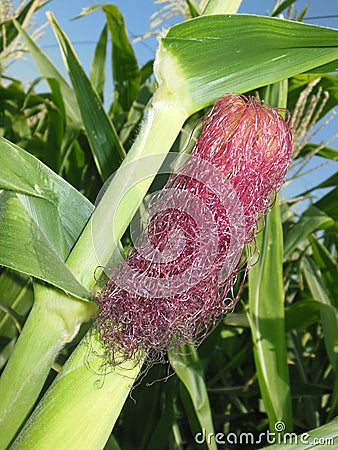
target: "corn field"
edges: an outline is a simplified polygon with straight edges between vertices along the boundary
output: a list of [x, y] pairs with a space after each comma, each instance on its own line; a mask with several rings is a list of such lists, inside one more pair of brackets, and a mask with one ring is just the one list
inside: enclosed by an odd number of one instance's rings
[[[22, 1], [15, 12], [10, 1], [0, 1], [0, 449], [210, 450], [272, 447], [280, 449], [338, 448], [338, 358], [337, 173], [296, 196], [284, 196], [283, 180], [289, 192], [309, 164], [337, 164], [338, 149], [310, 141], [311, 130], [328, 119], [338, 104], [338, 30], [302, 23], [303, 14], [285, 19], [294, 1], [277, 2], [270, 17], [237, 13], [241, 0], [178, 1], [184, 20], [160, 34], [155, 60], [139, 66], [123, 16], [114, 4], [94, 5], [83, 10], [82, 16], [101, 11], [106, 20], [96, 44], [88, 74], [53, 12], [47, 12], [48, 26], [53, 30], [68, 76], [48, 58], [28, 24], [44, 3], [38, 0]], [[224, 283], [213, 282], [194, 265], [184, 280], [193, 284], [162, 290], [164, 280], [175, 277], [180, 269], [176, 264], [160, 274], [161, 288], [150, 283], [141, 291], [139, 278], [129, 277], [130, 263], [154, 282], [149, 263], [141, 270], [134, 236], [136, 223], [161, 226], [163, 230], [180, 215], [161, 216], [156, 209], [154, 222], [145, 220], [155, 200], [170, 186], [196, 194], [200, 180], [188, 183], [183, 163], [202, 153], [207, 164], [217, 162], [230, 192], [223, 226], [213, 230], [224, 234], [224, 246], [213, 250], [210, 223], [201, 228], [206, 242], [204, 261], [212, 254], [211, 266], [215, 268], [228, 256]], [[28, 51], [45, 83], [43, 89], [36, 89], [38, 80], [25, 81], [8, 76], [7, 69], [13, 59], [22, 57]], [[195, 206], [196, 222], [188, 222], [184, 210], [181, 229], [195, 238], [193, 223], [200, 224], [209, 212]], [[246, 198], [266, 186], [266, 192], [253, 212], [246, 209]], [[269, 141], [258, 164], [244, 159], [257, 153], [262, 138]], [[271, 126], [258, 122], [262, 117], [275, 120], [273, 132], [283, 133], [279, 143], [270, 137]], [[229, 114], [212, 122], [223, 101]], [[176, 252], [183, 246], [180, 235], [170, 235]], [[226, 254], [235, 236], [242, 234], [233, 255]], [[107, 61], [111, 60], [113, 86], [107, 86]], [[239, 112], [252, 104], [253, 114]], [[179, 259], [186, 271], [190, 259]], [[114, 93], [112, 102], [106, 98], [107, 90]], [[200, 195], [211, 204], [211, 193]], [[233, 103], [241, 105], [235, 114]]]

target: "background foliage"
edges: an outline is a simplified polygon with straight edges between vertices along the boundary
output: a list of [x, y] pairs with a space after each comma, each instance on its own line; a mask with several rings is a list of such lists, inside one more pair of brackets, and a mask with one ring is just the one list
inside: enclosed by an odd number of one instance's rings
[[[283, 192], [256, 241], [261, 255], [245, 283], [236, 311], [226, 317], [196, 351], [192, 349], [170, 366], [157, 365], [138, 380], [123, 408], [105, 448], [116, 449], [216, 448], [214, 443], [197, 446], [193, 436], [202, 429], [226, 433], [251, 433], [256, 436], [269, 427], [273, 432], [275, 422], [282, 419], [288, 430], [300, 433], [325, 425], [338, 414], [338, 326], [337, 207], [338, 177], [334, 175], [296, 198], [283, 199]], [[51, 14], [49, 19], [59, 42], [70, 77], [68, 82], [24, 29], [25, 18], [40, 6], [39, 2], [29, 1], [16, 17], [17, 21], [3, 20], [0, 44], [3, 56], [10, 44], [20, 35], [48, 84], [44, 91], [36, 90], [37, 79], [27, 87], [22, 81], [7, 77], [5, 70], [1, 71], [0, 90], [0, 132], [2, 137], [0, 149], [0, 219], [1, 223], [0, 328], [0, 370], [4, 369], [32, 307], [34, 295], [44, 288], [37, 280], [42, 280], [87, 301], [92, 295], [91, 289], [80, 284], [65, 262], [83, 227], [91, 215], [96, 197], [104, 182], [119, 166], [135, 140], [147, 104], [156, 88], [151, 61], [139, 67], [127, 34], [121, 13], [113, 4], [101, 7], [107, 19], [95, 49], [90, 75], [85, 73], [68, 40]], [[295, 138], [294, 167], [302, 167], [317, 155], [324, 161], [337, 161], [338, 150], [306, 141], [306, 134], [317, 122], [328, 116], [338, 103], [338, 76], [323, 69], [293, 76], [288, 80], [267, 88], [264, 81], [253, 91], [245, 87], [246, 93], [254, 93], [272, 104], [281, 105], [285, 96], [292, 117]], [[55, 351], [56, 357], [39, 398], [44, 393], [91, 324], [86, 321], [93, 313], [83, 312], [84, 325], [69, 332], [75, 338]], [[108, 36], [112, 41], [112, 61], [114, 100], [109, 106], [104, 96]], [[183, 151], [196, 121], [205, 111], [201, 110], [186, 120], [172, 150]], [[189, 14], [196, 17], [201, 13], [197, 2], [188, 1]], [[131, 243], [127, 230], [121, 241], [126, 250]], [[280, 12], [294, 2], [283, 2]], [[99, 7], [94, 6], [84, 12], [88, 14]], [[233, 444], [230, 448], [241, 448], [241, 444]], [[154, 180], [160, 186], [161, 178]]]

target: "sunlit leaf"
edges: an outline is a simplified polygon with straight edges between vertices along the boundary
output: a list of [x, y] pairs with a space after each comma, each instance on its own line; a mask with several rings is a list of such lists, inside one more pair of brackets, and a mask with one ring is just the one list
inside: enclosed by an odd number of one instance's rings
[[108, 40], [107, 25], [105, 25], [98, 40], [93, 58], [91, 66], [90, 75], [90, 81], [92, 85], [102, 100], [103, 100], [103, 97], [105, 81], [106, 76], [105, 75], [106, 56], [107, 40]]
[[338, 57], [337, 30], [272, 18], [246, 15], [215, 15], [199, 17], [172, 27], [162, 39], [155, 66], [155, 72], [165, 79], [169, 91], [174, 92], [178, 99], [187, 98], [186, 107], [193, 112], [208, 105], [227, 92], [244, 92], [291, 77], [314, 67], [330, 62]]
[[140, 72], [135, 54], [129, 40], [123, 17], [119, 9], [113, 4], [101, 6], [106, 16], [108, 26], [112, 39], [112, 64], [114, 84], [116, 98], [115, 102], [119, 106], [113, 107], [118, 113], [120, 108], [123, 111], [128, 111], [132, 103], [136, 98], [139, 92], [140, 86]]
[[75, 92], [84, 125], [87, 131], [87, 135], [98, 170], [105, 181], [120, 165], [125, 153], [114, 127], [105, 111], [101, 101], [97, 93], [91, 84], [82, 67], [68, 39], [59, 26], [52, 14], [49, 14], [49, 19], [60, 45], [63, 55]]

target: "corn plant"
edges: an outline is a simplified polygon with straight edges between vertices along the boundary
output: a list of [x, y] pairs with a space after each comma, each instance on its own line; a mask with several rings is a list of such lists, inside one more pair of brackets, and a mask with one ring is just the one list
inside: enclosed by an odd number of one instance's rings
[[[101, 8], [107, 20], [98, 41], [89, 77], [84, 71], [71, 44], [51, 12], [47, 17], [58, 41], [70, 84], [17, 21], [6, 23], [6, 30], [21, 37], [49, 87], [49, 92], [36, 94], [33, 85], [26, 91], [17, 79], [1, 83], [2, 135], [0, 146], [1, 222], [0, 263], [3, 267], [0, 278], [1, 304], [1, 366], [5, 366], [0, 381], [0, 448], [119, 448], [117, 440], [123, 448], [183, 448], [185, 441], [194, 449], [196, 433], [216, 434], [227, 422], [229, 431], [258, 431], [268, 427], [277, 433], [315, 429], [314, 437], [324, 432], [335, 438], [337, 405], [337, 358], [336, 231], [337, 218], [334, 206], [337, 180], [335, 175], [303, 195], [309, 197], [317, 188], [335, 188], [299, 215], [279, 196], [255, 242], [261, 256], [249, 272], [248, 281], [239, 273], [242, 290], [235, 314], [228, 314], [197, 349], [189, 345], [168, 357], [177, 376], [148, 388], [140, 384], [144, 355], [134, 354], [116, 366], [109, 365], [106, 350], [92, 323], [97, 313], [97, 296], [106, 278], [106, 267], [114, 267], [128, 251], [130, 236], [126, 229], [138, 210], [144, 208], [143, 199], [161, 180], [157, 175], [170, 150], [187, 151], [187, 136], [204, 110], [227, 93], [258, 93], [269, 105], [296, 111], [301, 92], [311, 82], [318, 79], [315, 89], [319, 96], [323, 89], [331, 94], [329, 101], [318, 110], [312, 123], [317, 122], [337, 104], [337, 77], [328, 73], [335, 69], [338, 58], [337, 31], [278, 18], [235, 14], [241, 2], [211, 0], [202, 11], [196, 2], [187, 1], [193, 18], [170, 28], [160, 39], [152, 73], [152, 63], [139, 68], [120, 12], [115, 5], [92, 6], [83, 13], [88, 14]], [[106, 47], [109, 32], [111, 37], [115, 102], [105, 110], [104, 103]], [[160, 365], [149, 370], [146, 379], [166, 378], [166, 366]], [[303, 161], [317, 149], [308, 142], [294, 157]], [[337, 150], [325, 147], [316, 150], [321, 158], [336, 160]], [[201, 444], [205, 448], [217, 448], [214, 438]], [[93, 203], [103, 185], [98, 204]], [[149, 418], [143, 417], [145, 408], [149, 409]], [[274, 16], [282, 11], [276, 6]], [[245, 250], [249, 258], [252, 247]], [[136, 398], [136, 406], [128, 397]], [[255, 412], [255, 420], [248, 419]]]

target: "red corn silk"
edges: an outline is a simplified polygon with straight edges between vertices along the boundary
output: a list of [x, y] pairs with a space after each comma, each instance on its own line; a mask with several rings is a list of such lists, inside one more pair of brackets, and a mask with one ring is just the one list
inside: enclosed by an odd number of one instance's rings
[[284, 180], [290, 160], [292, 148], [292, 137], [288, 122], [281, 117], [280, 111], [260, 102], [255, 98], [229, 94], [216, 101], [204, 120], [200, 136], [183, 168], [171, 175], [165, 187], [151, 200], [147, 226], [126, 261], [114, 269], [109, 280], [98, 296], [98, 312], [96, 320], [96, 329], [104, 345], [109, 362], [115, 365], [131, 358], [138, 360], [145, 358], [149, 363], [163, 359], [167, 350], [177, 352], [182, 344], [199, 344], [227, 310], [233, 308], [236, 299], [232, 291], [239, 269], [239, 260], [244, 244], [253, 242], [256, 224], [273, 201]]

